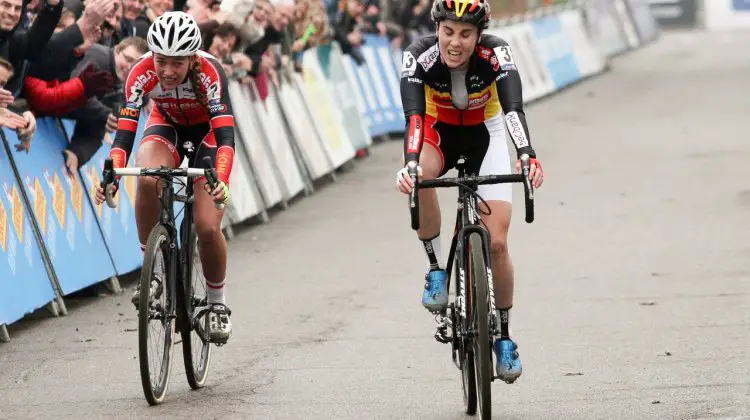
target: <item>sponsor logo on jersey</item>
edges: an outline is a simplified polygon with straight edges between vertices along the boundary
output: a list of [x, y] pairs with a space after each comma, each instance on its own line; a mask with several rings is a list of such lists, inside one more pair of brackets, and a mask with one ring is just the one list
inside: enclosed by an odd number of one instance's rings
[[129, 107], [125, 106], [127, 107], [124, 107], [120, 108], [120, 117], [129, 118], [138, 118], [140, 110], [136, 107], [135, 108]]
[[427, 71], [434, 66], [439, 56], [439, 49], [437, 44], [435, 44], [419, 56], [418, 61], [425, 71]]
[[227, 109], [226, 105], [219, 103], [221, 104], [215, 105], [210, 105], [209, 108], [209, 112], [214, 113], [218, 113], [225, 112]]
[[471, 98], [469, 99], [468, 103], [469, 107], [479, 107], [485, 105], [490, 99], [490, 92], [485, 92], [482, 96]]
[[492, 54], [492, 50], [488, 48], [481, 46], [477, 46], [477, 50], [478, 54], [482, 59], [487, 60]]
[[410, 152], [417, 152], [418, 150], [420, 136], [421, 130], [421, 125], [422, 123], [420, 118], [412, 118], [413, 124], [412, 130], [409, 132], [409, 137], [407, 151]]
[[498, 71], [500, 68], [500, 64], [498, 60], [497, 56], [492, 56], [490, 59], [490, 63], [493, 69], [493, 71]]
[[201, 73], [200, 78], [202, 84], [206, 92], [206, 97], [209, 101], [212, 100], [220, 99], [219, 82], [217, 81], [213, 81], [209, 76], [204, 73]]
[[423, 81], [421, 79], [413, 77], [409, 77], [407, 80], [412, 83], [423, 84]]
[[154, 70], [149, 69], [143, 74], [137, 76], [130, 89], [130, 94], [126, 102], [135, 103], [139, 108], [143, 103], [143, 95], [145, 87], [152, 81], [157, 78], [157, 76]]
[[525, 147], [529, 145], [529, 142], [517, 112], [513, 111], [506, 115], [506, 120], [509, 132], [516, 146], [519, 148]]
[[403, 56], [402, 64], [401, 77], [407, 77], [412, 76], [415, 74], [417, 67], [417, 62], [411, 52], [406, 51]]

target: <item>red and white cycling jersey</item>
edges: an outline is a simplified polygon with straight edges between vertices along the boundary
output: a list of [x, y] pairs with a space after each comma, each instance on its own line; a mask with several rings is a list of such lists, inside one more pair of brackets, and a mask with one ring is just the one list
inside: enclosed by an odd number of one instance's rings
[[[115, 168], [124, 167], [132, 150], [141, 109], [147, 99], [151, 99], [160, 113], [171, 125], [187, 127], [209, 123], [214, 135], [203, 139], [212, 143], [205, 146], [217, 148], [216, 169], [218, 177], [228, 185], [234, 154], [234, 119], [228, 93], [227, 78], [219, 61], [207, 52], [199, 51], [197, 55], [200, 65], [200, 86], [194, 87], [189, 76], [175, 89], [163, 90], [155, 70], [154, 55], [150, 52], [141, 57], [132, 68], [127, 78], [124, 88], [125, 103], [119, 112], [118, 129], [110, 154]], [[200, 103], [193, 89], [202, 89], [208, 103]], [[200, 139], [182, 139], [194, 141]]]

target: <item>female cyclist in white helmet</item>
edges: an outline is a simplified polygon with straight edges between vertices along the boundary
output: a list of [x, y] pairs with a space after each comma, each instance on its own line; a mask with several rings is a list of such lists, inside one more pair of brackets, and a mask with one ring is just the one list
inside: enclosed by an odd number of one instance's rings
[[[214, 201], [228, 202], [229, 196], [229, 178], [234, 157], [234, 119], [227, 89], [227, 79], [219, 60], [201, 50], [201, 33], [193, 17], [183, 12], [167, 12], [155, 20], [149, 29], [147, 39], [150, 52], [141, 57], [133, 67], [125, 84], [125, 104], [120, 111], [117, 133], [110, 154], [115, 168], [126, 166], [135, 138], [141, 108], [147, 99], [153, 100], [154, 105], [145, 127], [137, 158], [137, 167], [178, 167], [184, 157], [183, 143], [189, 141], [196, 145], [194, 161], [188, 163], [192, 167], [201, 167], [205, 156], [212, 157], [220, 183], [216, 189], [205, 194], [200, 192], [207, 185], [204, 178], [196, 180], [195, 215], [195, 226], [199, 242], [199, 251], [207, 288], [207, 299], [210, 306], [209, 319], [209, 336], [213, 342], [225, 343], [231, 335], [230, 311], [225, 302], [224, 288], [226, 273], [227, 245], [220, 226], [224, 211], [215, 209]], [[135, 202], [136, 221], [142, 250], [152, 228], [158, 221], [160, 203], [157, 196], [156, 179], [139, 176]], [[96, 197], [97, 205], [104, 200], [103, 188], [99, 188]], [[132, 301], [137, 305], [140, 291], [136, 291]]]

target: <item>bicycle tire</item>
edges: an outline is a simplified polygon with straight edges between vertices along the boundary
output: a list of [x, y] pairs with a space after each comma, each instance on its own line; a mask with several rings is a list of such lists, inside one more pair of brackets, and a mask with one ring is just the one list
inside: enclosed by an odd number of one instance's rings
[[[477, 408], [477, 392], [475, 374], [475, 362], [474, 353], [470, 345], [467, 348], [468, 341], [466, 338], [466, 333], [471, 325], [469, 321], [472, 316], [472, 309], [471, 304], [473, 297], [469, 289], [465, 288], [465, 299], [463, 303], [466, 311], [466, 318], [462, 318], [460, 310], [457, 310], [457, 323], [462, 332], [459, 336], [460, 341], [458, 345], [459, 359], [459, 363], [461, 367], [462, 386], [465, 414], [472, 415], [476, 414]], [[456, 296], [460, 296], [461, 280], [460, 272], [462, 269], [466, 272], [466, 261], [460, 262], [457, 259], [455, 276]]]
[[[144, 254], [144, 261], [140, 277], [139, 323], [138, 327], [139, 337], [139, 359], [141, 380], [144, 394], [150, 406], [157, 405], [163, 401], [167, 393], [171, 372], [174, 343], [174, 332], [175, 324], [174, 320], [175, 302], [170, 290], [169, 284], [174, 284], [174, 279], [169, 278], [170, 274], [169, 265], [169, 254], [164, 252], [170, 242], [170, 237], [167, 230], [163, 225], [159, 224], [153, 228], [149, 236]], [[164, 277], [162, 281], [162, 293], [165, 297], [166, 303], [163, 308], [162, 315], [166, 313], [167, 321], [161, 320], [164, 327], [164, 346], [161, 357], [162, 364], [156, 384], [151, 382], [151, 373], [153, 369], [149, 362], [149, 323], [151, 316], [150, 290], [156, 261], [160, 253], [163, 259]]]
[[[194, 307], [184, 309], [184, 303], [194, 305], [197, 300], [206, 300], [205, 277], [195, 275], [194, 270], [190, 270], [188, 278], [183, 281], [192, 283], [191, 289], [192, 299], [186, 300], [183, 283], [178, 284], [178, 300], [183, 303], [177, 306], [180, 310], [179, 317], [184, 321], [179, 323], [182, 342], [183, 358], [187, 380], [192, 389], [198, 389], [204, 386], [207, 378], [210, 365], [212, 349], [211, 343], [202, 339], [194, 329], [189, 314], [195, 314]], [[200, 263], [198, 251], [197, 235], [192, 231], [190, 241], [190, 256], [193, 260], [189, 267], [193, 268]], [[197, 361], [193, 352], [196, 348], [200, 342], [200, 352], [197, 356]], [[204, 315], [204, 332], [207, 327], [208, 317]], [[196, 292], [201, 289], [195, 286], [202, 286], [204, 293]], [[192, 340], [197, 337], [197, 341]]]
[[475, 358], [476, 379], [479, 411], [481, 420], [491, 420], [491, 409], [492, 405], [491, 398], [492, 368], [492, 345], [489, 333], [489, 309], [490, 305], [489, 298], [488, 278], [484, 256], [484, 251], [482, 239], [478, 234], [471, 234], [469, 238], [470, 252], [470, 274], [474, 291], [472, 303], [475, 325], [473, 341], [473, 347]]
[[462, 367], [461, 371], [462, 375], [462, 384], [464, 399], [464, 403], [465, 413], [468, 415], [475, 415], [477, 410], [477, 392], [475, 374], [475, 361], [473, 351], [469, 350], [462, 351], [463, 355]]

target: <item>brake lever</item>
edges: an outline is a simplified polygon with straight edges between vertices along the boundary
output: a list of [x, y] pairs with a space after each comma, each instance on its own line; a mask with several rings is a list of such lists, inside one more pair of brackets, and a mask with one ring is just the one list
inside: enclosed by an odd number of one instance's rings
[[102, 175], [102, 180], [100, 185], [104, 192], [106, 202], [109, 207], [115, 209], [117, 205], [111, 192], [109, 186], [114, 184], [115, 180], [115, 172], [113, 166], [113, 160], [110, 158], [106, 158], [104, 164]]

